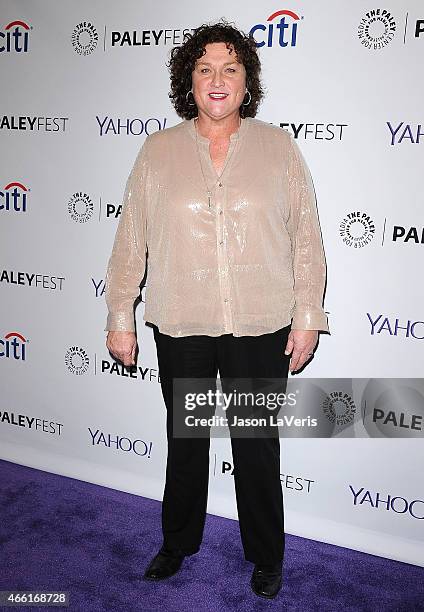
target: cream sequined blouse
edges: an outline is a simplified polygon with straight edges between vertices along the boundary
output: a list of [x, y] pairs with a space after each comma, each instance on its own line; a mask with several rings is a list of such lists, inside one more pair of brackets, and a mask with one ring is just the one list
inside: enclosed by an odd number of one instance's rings
[[[326, 268], [313, 184], [309, 170], [296, 142], [289, 132], [255, 118], [244, 118], [237, 132], [231, 134], [226, 167], [219, 178], [209, 154], [209, 139], [196, 133], [194, 119], [182, 121], [176, 125], [149, 135], [140, 149], [126, 184], [122, 209], [106, 274], [105, 296], [108, 309], [106, 330], [135, 330], [133, 306], [147, 267], [144, 320], [156, 324], [161, 332], [176, 337], [202, 334], [213, 336], [229, 333], [239, 336], [255, 336], [274, 331], [290, 324], [292, 329], [311, 329], [328, 331], [327, 319], [322, 306]], [[209, 202], [200, 164], [212, 196]]]

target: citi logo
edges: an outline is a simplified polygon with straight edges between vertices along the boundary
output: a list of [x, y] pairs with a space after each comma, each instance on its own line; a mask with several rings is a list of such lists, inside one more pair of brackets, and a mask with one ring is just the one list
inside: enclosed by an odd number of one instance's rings
[[0, 211], [2, 210], [20, 212], [26, 212], [27, 208], [27, 196], [29, 189], [19, 182], [11, 182], [4, 187], [3, 191], [0, 191]]
[[[276, 42], [281, 47], [296, 46], [298, 21], [301, 19], [297, 14], [289, 10], [281, 10], [275, 12], [268, 17], [265, 24], [257, 24], [252, 27], [249, 33], [255, 37], [257, 47], [261, 47], [265, 46], [272, 47]], [[263, 40], [258, 40], [254, 35], [259, 32], [259, 37]], [[280, 20], [272, 23], [277, 17]], [[285, 22], [287, 17], [288, 23]], [[276, 30], [274, 32], [274, 25]]]
[[0, 339], [0, 358], [6, 358], [24, 361], [26, 360], [26, 345], [27, 341], [20, 333], [16, 332], [11, 332], [6, 335], [4, 339]]
[[24, 22], [19, 20], [15, 20], [6, 25], [3, 32], [1, 30], [0, 33], [0, 52], [28, 52], [30, 26]]

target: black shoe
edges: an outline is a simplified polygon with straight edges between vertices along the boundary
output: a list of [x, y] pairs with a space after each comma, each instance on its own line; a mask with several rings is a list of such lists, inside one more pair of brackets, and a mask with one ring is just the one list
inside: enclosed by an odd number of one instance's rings
[[144, 578], [150, 580], [159, 580], [167, 578], [175, 574], [180, 568], [184, 559], [185, 555], [177, 551], [172, 551], [162, 547], [151, 561], [144, 574]]
[[251, 585], [252, 589], [256, 595], [267, 598], [274, 598], [281, 588], [282, 574], [282, 563], [279, 562], [275, 564], [255, 564], [251, 579]]

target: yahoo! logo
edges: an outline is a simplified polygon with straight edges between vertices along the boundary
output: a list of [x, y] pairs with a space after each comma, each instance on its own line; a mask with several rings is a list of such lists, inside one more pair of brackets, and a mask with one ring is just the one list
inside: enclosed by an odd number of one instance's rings
[[[265, 32], [264, 40], [256, 41], [256, 46], [261, 47], [265, 46], [272, 47], [273, 45], [275, 35], [274, 32], [274, 25], [279, 32], [278, 37], [278, 43], [280, 47], [296, 46], [297, 28], [297, 22], [300, 19], [298, 15], [292, 11], [288, 10], [280, 10], [270, 15], [267, 19], [267, 24], [257, 24], [252, 27], [249, 33], [253, 35], [259, 31]], [[276, 24], [270, 23], [279, 16], [280, 20]], [[289, 36], [290, 40], [286, 41], [285, 39], [286, 29]], [[286, 23], [286, 17], [289, 17], [294, 22]]]
[[148, 442], [140, 439], [132, 439], [116, 434], [106, 433], [98, 429], [94, 432], [90, 427], [88, 428], [91, 438], [91, 444], [111, 449], [118, 450], [125, 452], [131, 452], [141, 457], [151, 458], [151, 455], [153, 443], [152, 441]]
[[424, 321], [402, 320], [398, 318], [391, 318], [380, 314], [376, 317], [367, 312], [367, 315], [371, 328], [370, 334], [372, 335], [384, 333], [393, 336], [402, 336], [409, 339], [410, 337], [421, 340], [424, 339]]
[[356, 491], [352, 485], [348, 485], [353, 497], [353, 505], [356, 506], [364, 504], [373, 509], [384, 509], [387, 511], [392, 511], [398, 514], [410, 514], [414, 519], [424, 520], [424, 500], [416, 499], [410, 501], [403, 497], [388, 495], [383, 496], [378, 492], [373, 492], [362, 487]]
[[402, 143], [404, 141], [411, 144], [419, 144], [421, 137], [424, 137], [424, 131], [421, 124], [417, 124], [413, 126], [410, 124], [405, 124], [401, 121], [397, 126], [393, 125], [389, 122], [386, 122], [388, 127], [390, 131], [390, 142], [391, 146]]
[[107, 116], [104, 117], [96, 116], [97, 123], [100, 129], [99, 134], [100, 136], [113, 135], [133, 135], [138, 136], [144, 134], [147, 136], [152, 133], [166, 128], [167, 119], [150, 118], [143, 120], [140, 118], [115, 118]]
[[4, 43], [0, 47], [0, 52], [28, 52], [29, 34], [30, 26], [24, 22], [19, 20], [15, 20], [6, 25], [3, 32], [0, 31], [0, 39], [4, 39]]
[[26, 212], [27, 208], [27, 194], [29, 190], [21, 183], [17, 182], [11, 182], [5, 186], [3, 191], [0, 191], [0, 210], [12, 210], [18, 212]]
[[23, 336], [17, 332], [11, 332], [6, 335], [4, 339], [0, 339], [0, 357], [3, 357], [17, 360], [26, 361], [26, 353], [25, 349], [27, 340]]

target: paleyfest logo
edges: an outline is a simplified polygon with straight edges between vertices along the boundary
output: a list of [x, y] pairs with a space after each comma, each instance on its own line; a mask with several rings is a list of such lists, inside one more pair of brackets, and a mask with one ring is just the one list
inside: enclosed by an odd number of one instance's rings
[[355, 211], [346, 215], [346, 216], [341, 222], [339, 228], [340, 235], [346, 245], [356, 248], [362, 248], [370, 243], [375, 234], [375, 226], [374, 222], [366, 212]]
[[396, 29], [396, 23], [390, 11], [378, 8], [368, 11], [361, 20], [358, 29], [358, 37], [362, 45], [369, 49], [375, 50], [384, 48], [391, 42], [394, 37]]
[[[194, 32], [195, 28], [171, 29], [166, 29], [131, 30], [121, 31], [114, 30], [110, 31], [110, 40], [108, 44], [112, 47], [131, 47], [168, 45], [177, 46], [184, 42], [188, 34]], [[82, 56], [86, 56], [91, 54], [98, 48], [99, 36], [97, 29], [90, 21], [81, 21], [74, 29], [71, 36], [72, 45], [76, 53]], [[107, 37], [106, 36], [107, 26], [103, 27], [103, 50], [106, 50]]]
[[16, 20], [11, 22], [4, 27], [4, 32], [0, 31], [0, 52], [7, 52], [11, 53], [14, 52], [19, 53], [24, 52], [28, 52], [29, 40], [29, 31], [33, 28], [21, 20]]
[[[249, 33], [253, 35], [256, 41], [256, 46], [261, 47], [266, 46], [271, 47], [277, 44], [281, 47], [296, 46], [298, 21], [304, 18], [299, 16], [291, 10], [279, 10], [270, 15], [267, 19], [265, 24], [261, 23], [253, 26]], [[279, 17], [279, 20], [271, 23]], [[288, 23], [285, 22], [288, 17]]]

